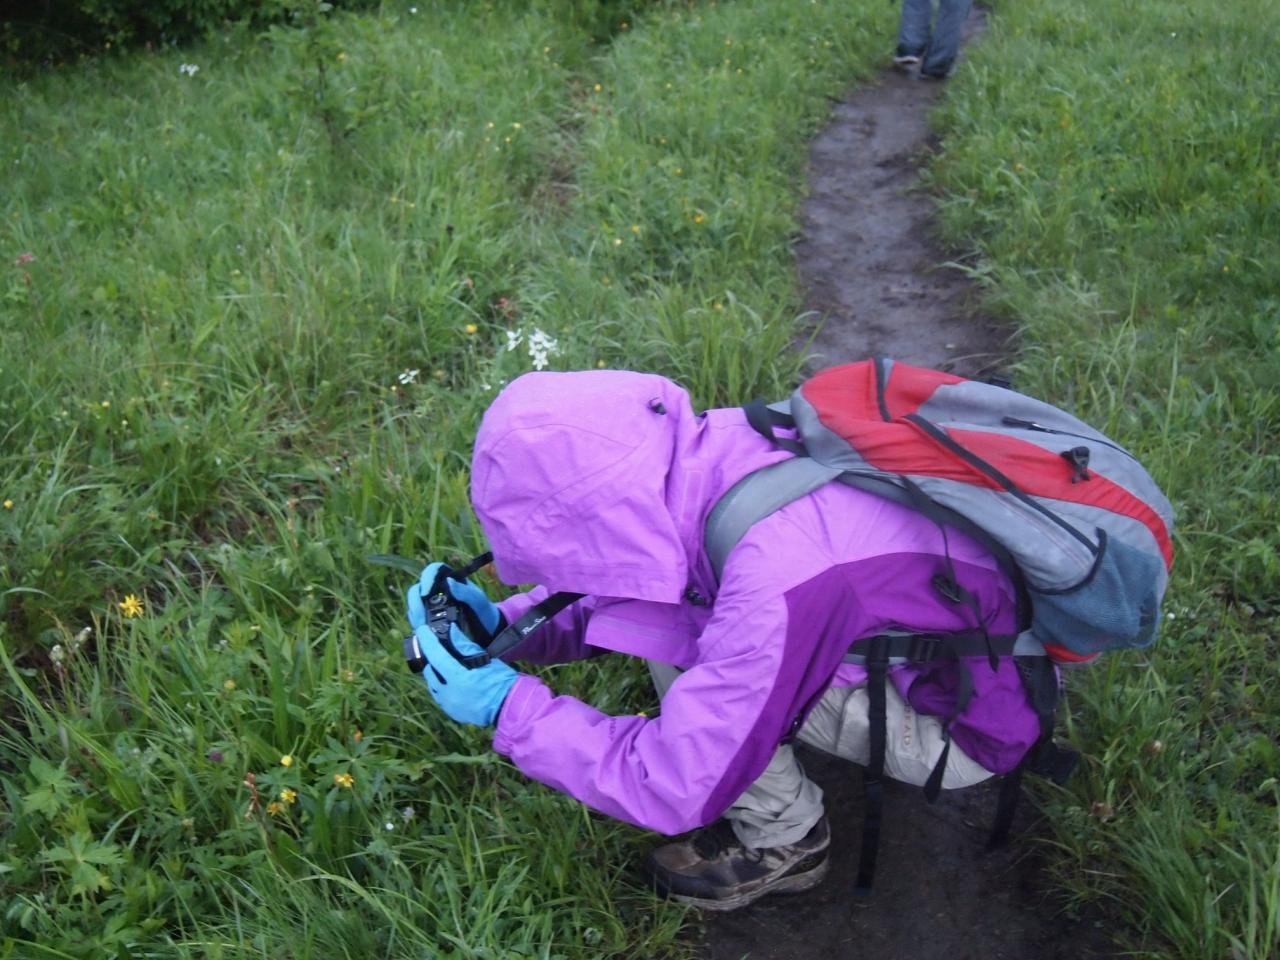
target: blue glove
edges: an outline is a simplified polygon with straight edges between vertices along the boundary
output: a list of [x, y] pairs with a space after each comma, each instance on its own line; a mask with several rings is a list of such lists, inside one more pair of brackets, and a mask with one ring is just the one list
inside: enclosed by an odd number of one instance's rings
[[[415, 634], [420, 648], [428, 663], [422, 674], [428, 688], [438, 705], [456, 722], [485, 726], [493, 724], [506, 697], [520, 674], [501, 660], [493, 660], [481, 667], [467, 669], [446, 651], [429, 628], [424, 625], [415, 625]], [[459, 652], [466, 656], [482, 653], [482, 647], [469, 640], [455, 624], [450, 631], [450, 639]]]
[[[500, 611], [488, 598], [482, 588], [470, 582], [460, 582], [446, 577], [446, 586], [451, 596], [472, 609], [491, 639], [501, 620]], [[430, 590], [442, 564], [434, 561], [423, 570], [419, 582], [409, 589], [407, 597], [407, 615], [410, 625], [415, 629], [425, 623], [426, 613], [422, 595]]]

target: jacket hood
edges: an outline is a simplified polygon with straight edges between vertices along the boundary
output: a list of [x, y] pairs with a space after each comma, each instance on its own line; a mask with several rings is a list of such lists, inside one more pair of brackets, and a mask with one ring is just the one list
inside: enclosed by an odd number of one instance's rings
[[688, 581], [688, 561], [675, 506], [668, 501], [669, 480], [678, 449], [699, 427], [686, 391], [658, 375], [622, 371], [532, 372], [516, 379], [499, 394], [485, 414], [475, 444], [471, 480], [472, 503], [492, 549], [499, 578], [507, 584], [540, 583], [552, 590], [678, 604]]

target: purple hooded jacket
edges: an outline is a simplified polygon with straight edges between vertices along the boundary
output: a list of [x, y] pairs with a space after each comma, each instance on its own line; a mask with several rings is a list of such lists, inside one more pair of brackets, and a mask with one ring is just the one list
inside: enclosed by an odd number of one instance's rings
[[[659, 717], [609, 716], [570, 696], [556, 696], [541, 679], [523, 674], [511, 689], [498, 718], [494, 749], [511, 758], [523, 772], [611, 816], [670, 835], [713, 821], [763, 772], [776, 748], [829, 686], [862, 682], [862, 669], [840, 663], [851, 641], [889, 629], [944, 631], [973, 627], [973, 612], [942, 600], [930, 581], [942, 569], [943, 539], [933, 522], [892, 502], [833, 482], [753, 525], [730, 554], [717, 585], [703, 550], [704, 523], [713, 505], [739, 478], [788, 455], [758, 435], [737, 408], [694, 413], [685, 390], [660, 376], [618, 371], [525, 374], [500, 393], [484, 417], [474, 451], [471, 496], [503, 583], [541, 585], [498, 605], [510, 622], [551, 591], [571, 591], [588, 595], [536, 631], [508, 657], [537, 663], [567, 662], [614, 650], [684, 669], [663, 699]], [[1012, 769], [1039, 736], [1039, 726], [1011, 662], [994, 673], [983, 658], [969, 658], [975, 696], [950, 729], [958, 747], [995, 774]], [[983, 547], [951, 531], [948, 547], [959, 581], [975, 595], [992, 632], [1011, 633], [1015, 619], [1012, 587]], [[958, 675], [954, 663], [894, 668], [894, 686], [920, 713], [944, 716], [952, 711]]]

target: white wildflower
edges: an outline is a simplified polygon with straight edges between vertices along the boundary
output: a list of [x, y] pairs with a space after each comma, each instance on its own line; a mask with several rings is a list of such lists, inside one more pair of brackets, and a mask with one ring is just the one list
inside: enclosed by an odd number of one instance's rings
[[506, 351], [514, 351], [523, 341], [523, 330], [508, 330], [506, 333], [507, 338]]
[[418, 9], [416, 6], [411, 6], [409, 9], [410, 14], [416, 14]]
[[395, 824], [390, 820], [384, 823], [384, 830], [391, 831], [395, 829]]
[[398, 380], [401, 385], [408, 385], [416, 382], [420, 372], [421, 371], [417, 368], [403, 370], [398, 376]]
[[528, 340], [528, 349], [534, 370], [543, 370], [547, 365], [549, 356], [555, 354], [558, 350], [558, 342], [539, 328], [535, 327]]
[[50, 650], [49, 657], [52, 663], [57, 664], [61, 664], [65, 657], [65, 650], [61, 644], [57, 644]]
[[185, 74], [190, 77], [193, 77], [200, 68], [197, 64], [182, 63], [179, 68], [179, 72]]
[[86, 626], [73, 638], [70, 645], [72, 654], [77, 652], [88, 640], [92, 634], [92, 626]]
[[408, 821], [414, 818], [415, 814], [414, 808], [410, 805], [406, 805], [400, 812], [403, 819]]

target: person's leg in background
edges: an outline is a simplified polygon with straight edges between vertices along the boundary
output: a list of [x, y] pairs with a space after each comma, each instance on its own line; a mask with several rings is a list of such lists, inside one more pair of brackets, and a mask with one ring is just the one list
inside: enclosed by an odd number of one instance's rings
[[951, 74], [959, 48], [963, 29], [972, 5], [971, 0], [940, 0], [940, 6], [935, 26], [920, 68], [921, 76], [930, 79], [943, 79]]
[[929, 45], [933, 15], [934, 0], [901, 0], [902, 4], [898, 42], [894, 59], [895, 64], [905, 67], [920, 63], [924, 56]]

